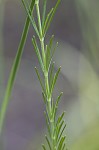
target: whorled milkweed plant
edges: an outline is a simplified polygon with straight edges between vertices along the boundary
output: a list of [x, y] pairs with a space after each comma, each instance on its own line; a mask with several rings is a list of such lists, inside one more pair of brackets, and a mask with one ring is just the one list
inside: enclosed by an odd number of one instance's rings
[[54, 64], [52, 61], [54, 53], [56, 49], [58, 43], [57, 42], [55, 47], [53, 47], [53, 42], [54, 36], [52, 35], [47, 45], [45, 45], [45, 40], [47, 31], [53, 18], [57, 8], [61, 0], [57, 0], [57, 2], [54, 8], [53, 7], [47, 15], [46, 14], [46, 8], [47, 0], [44, 0], [43, 7], [42, 19], [41, 17], [39, 5], [39, 0], [35, 0], [35, 6], [37, 17], [37, 22], [35, 22], [35, 17], [29, 14], [32, 13], [29, 11], [28, 4], [23, 0], [22, 0], [23, 4], [28, 16], [37, 35], [40, 43], [40, 49], [39, 47], [35, 36], [33, 36], [32, 41], [34, 48], [35, 51], [37, 55], [39, 63], [40, 64], [44, 79], [44, 81], [43, 81], [37, 68], [35, 66], [35, 70], [41, 86], [42, 90], [42, 94], [46, 108], [45, 113], [46, 121], [48, 132], [48, 136], [45, 136], [48, 146], [42, 145], [43, 149], [46, 150], [62, 150], [66, 149], [65, 141], [65, 137], [63, 134], [66, 125], [63, 119], [64, 115], [64, 111], [62, 114], [62, 115], [57, 118], [56, 117], [57, 110], [60, 99], [63, 93], [61, 92], [59, 96], [56, 99], [56, 101], [53, 100], [53, 91], [59, 74], [61, 67], [59, 67], [59, 68], [55, 74], [53, 72], [54, 68]]
[[[47, 136], [45, 136], [46, 142], [47, 142], [46, 146], [42, 145], [43, 150], [66, 150], [66, 146], [65, 142], [66, 136], [64, 135], [64, 131], [66, 127], [65, 121], [63, 120], [64, 116], [64, 111], [58, 118], [57, 115], [57, 111], [59, 103], [60, 100], [63, 93], [61, 92], [55, 101], [53, 98], [53, 93], [57, 79], [61, 69], [61, 67], [59, 67], [59, 68], [55, 74], [54, 73], [54, 69], [53, 56], [58, 44], [57, 42], [55, 47], [53, 44], [54, 36], [52, 35], [48, 43], [45, 46], [45, 42], [46, 34], [57, 9], [58, 5], [60, 4], [61, 0], [57, 0], [56, 5], [50, 10], [48, 14], [46, 12], [47, 0], [43, 0], [43, 9], [42, 14], [41, 16], [39, 4], [39, 0], [32, 0], [29, 8], [29, 3], [22, 0], [23, 5], [27, 14], [27, 17], [24, 29], [22, 35], [21, 39], [16, 56], [14, 61], [9, 79], [5, 96], [4, 101], [3, 101], [0, 113], [0, 135], [2, 130], [4, 122], [4, 119], [7, 107], [11, 93], [15, 79], [18, 68], [20, 63], [23, 50], [28, 32], [30, 21], [36, 33], [36, 37], [34, 36], [33, 35], [32, 41], [34, 48], [35, 51], [37, 55], [39, 63], [40, 64], [43, 76], [43, 80], [41, 77], [39, 72], [37, 68], [35, 66], [35, 70], [41, 86], [42, 90], [42, 94], [46, 110], [45, 111], [45, 115], [48, 132]], [[32, 14], [33, 8], [35, 8], [36, 14], [36, 20], [33, 14], [33, 12]], [[41, 46], [39, 48], [38, 44], [39, 45]]]

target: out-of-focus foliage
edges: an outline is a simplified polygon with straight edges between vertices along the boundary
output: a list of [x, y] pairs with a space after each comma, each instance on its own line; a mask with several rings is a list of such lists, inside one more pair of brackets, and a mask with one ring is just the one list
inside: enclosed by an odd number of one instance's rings
[[[77, 138], [72, 146], [71, 150], [98, 150], [99, 148], [99, 141], [98, 143], [99, 135], [99, 77], [98, 73], [99, 69], [99, 25], [99, 1], [85, 0], [75, 0], [77, 8], [77, 10], [79, 18], [82, 31], [83, 39], [84, 39], [83, 46], [83, 52], [86, 58], [88, 58], [88, 63], [84, 62], [85, 61], [80, 60], [80, 64], [79, 81], [79, 98], [81, 106], [81, 110], [82, 114], [81, 116], [83, 120], [84, 132]], [[92, 127], [93, 122], [98, 122], [93, 126]]]
[[[99, 85], [99, 78], [98, 74], [99, 66], [99, 29], [99, 1], [85, 0], [75, 0], [77, 8], [77, 10], [81, 26], [84, 41], [83, 46], [83, 52], [86, 57], [87, 55], [88, 60], [91, 60], [88, 62], [90, 66], [86, 65], [86, 63], [82, 62], [82, 66], [81, 67], [85, 68], [85, 71], [81, 69], [80, 74], [80, 83], [81, 87], [79, 90], [80, 93], [84, 93], [82, 94], [86, 96], [85, 97], [86, 105], [88, 101], [89, 103], [89, 105], [83, 107], [84, 109], [87, 108], [88, 110], [88, 106], [92, 105], [92, 110], [94, 107], [93, 115], [97, 110], [97, 115], [99, 115], [99, 91], [98, 93]], [[86, 117], [86, 113], [85, 111], [85, 115]], [[80, 63], [82, 61], [81, 59]]]
[[85, 50], [84, 52], [90, 60], [90, 61], [96, 69], [99, 69], [99, 1], [95, 0], [94, 1], [92, 0], [75, 0], [77, 11], [78, 14], [81, 27], [83, 36], [84, 38], [84, 50]]
[[71, 145], [73, 146], [69, 149], [74, 150], [98, 150], [99, 148], [99, 141], [98, 143], [99, 135], [99, 122], [93, 126], [89, 127], [87, 128], [89, 129], [86, 129], [81, 137], [76, 141], [74, 145]]
[[[62, 55], [62, 60], [59, 59], [59, 57], [57, 58], [57, 62], [60, 63], [61, 60], [62, 69], [63, 74], [68, 78], [71, 83], [72, 87], [78, 92], [78, 98], [77, 96], [78, 101], [73, 104], [71, 104], [70, 111], [68, 118], [68, 122], [69, 134], [71, 141], [73, 144], [71, 149], [74, 150], [98, 150], [99, 148], [98, 140], [99, 138], [99, 127], [98, 129], [99, 121], [99, 77], [98, 73], [99, 69], [99, 38], [99, 1], [85, 0], [75, 0], [76, 7], [78, 16], [79, 16], [79, 20], [83, 37], [82, 46], [82, 53], [79, 52], [71, 47], [66, 48], [65, 44], [64, 47], [65, 51], [62, 51], [62, 49], [58, 52], [57, 56]], [[97, 122], [95, 126], [91, 126], [96, 122]]]

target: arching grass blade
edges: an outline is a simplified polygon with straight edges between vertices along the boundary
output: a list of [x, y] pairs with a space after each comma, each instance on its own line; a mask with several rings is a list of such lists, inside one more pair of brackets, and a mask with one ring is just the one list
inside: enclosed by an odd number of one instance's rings
[[[27, 17], [24, 27], [21, 38], [17, 52], [16, 56], [15, 57], [13, 65], [11, 71], [8, 82], [6, 90], [4, 99], [1, 107], [0, 114], [0, 134], [1, 134], [3, 126], [5, 116], [7, 108], [11, 94], [14, 83], [18, 69], [21, 61], [21, 56], [22, 58], [23, 51], [25, 44], [29, 28], [30, 22], [30, 21], [29, 17]], [[32, 0], [30, 5], [30, 9], [29, 9], [32, 14], [32, 12], [34, 7], [35, 1], [36, 0]]]

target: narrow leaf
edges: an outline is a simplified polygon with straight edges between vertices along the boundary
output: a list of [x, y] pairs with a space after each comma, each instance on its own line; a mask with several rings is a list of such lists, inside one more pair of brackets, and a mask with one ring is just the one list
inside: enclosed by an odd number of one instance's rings
[[59, 136], [58, 141], [59, 141], [66, 127], [66, 124], [65, 124]]
[[47, 112], [44, 112], [46, 121], [46, 123], [49, 135], [51, 138], [51, 132], [50, 128], [49, 119], [46, 113]]
[[36, 67], [35, 66], [35, 70], [38, 78], [41, 86], [44, 93], [45, 95], [45, 90], [43, 84], [39, 73]]
[[54, 9], [52, 8], [48, 14], [42, 27], [43, 35], [44, 37], [46, 33], [45, 30], [46, 32], [46, 27], [49, 19]]
[[58, 146], [58, 150], [62, 150], [61, 149], [64, 143], [66, 137], [62, 137], [60, 141]]
[[43, 0], [43, 10], [42, 23], [42, 27], [43, 27], [45, 20], [46, 14], [46, 10], [47, 0]]
[[45, 147], [44, 143], [42, 146], [43, 150], [47, 150]]
[[51, 51], [53, 43], [54, 35], [52, 35], [52, 37], [50, 39], [49, 43], [46, 48], [46, 65], [47, 71], [48, 71], [51, 61]]
[[[64, 144], [62, 148], [62, 150], [64, 150], [66, 146], [66, 144]], [[67, 149], [66, 148], [66, 150], [67, 150]]]
[[54, 115], [55, 117], [56, 115], [56, 114], [58, 106], [60, 100], [62, 95], [63, 95], [63, 93], [62, 91], [58, 97], [57, 97], [54, 109], [54, 113], [53, 111]]
[[51, 85], [53, 77], [54, 66], [55, 62], [53, 62], [51, 66], [50, 72], [49, 75], [49, 83], [51, 89]]
[[58, 46], [58, 42], [57, 42], [55, 47], [52, 52], [51, 58], [52, 58]]
[[40, 35], [36, 24], [34, 20], [33, 18], [32, 20], [31, 13], [28, 9], [24, 1], [25, 0], [22, 0], [23, 5], [30, 20], [33, 27], [34, 27], [35, 31], [40, 39]]
[[56, 124], [57, 125], [61, 122], [65, 114], [65, 112], [64, 112], [60, 115], [62, 116], [59, 116], [57, 121]]
[[50, 91], [52, 95], [52, 93], [54, 88], [58, 77], [59, 73], [61, 69], [61, 66], [56, 73], [54, 77], [52, 82]]
[[52, 150], [50, 142], [47, 136], [45, 136], [46, 140], [50, 150]]
[[62, 121], [60, 125], [58, 123], [57, 130], [57, 139], [58, 137], [58, 136], [60, 133], [62, 127], [64, 123], [64, 121]]
[[57, 96], [55, 107], [57, 107], [62, 95], [63, 95], [63, 93], [62, 91], [58, 97]]
[[51, 103], [52, 111], [52, 119], [54, 119], [54, 108], [55, 106], [53, 98], [52, 99]]
[[[23, 51], [27, 37], [28, 32], [30, 24], [29, 16], [28, 18], [27, 16], [25, 23], [21, 38], [17, 52], [16, 56], [15, 57], [14, 62], [12, 67], [11, 72], [9, 77], [7, 86], [4, 99], [1, 107], [0, 114], [0, 134], [2, 131], [4, 120], [5, 115], [7, 106], [9, 102], [10, 97], [13, 87], [17, 72], [21, 61], [21, 56], [22, 58]], [[34, 7], [35, 1], [36, 0], [32, 0], [30, 6], [29, 11], [31, 12], [30, 15], [32, 12]]]
[[57, 9], [59, 4], [61, 1], [62, 0], [57, 0], [57, 2], [54, 8], [50, 17], [46, 26], [45, 33], [46, 33], [51, 23]]
[[45, 104], [46, 104], [46, 97], [44, 93], [45, 92], [42, 92], [42, 96]]
[[39, 49], [35, 38], [33, 35], [32, 42], [34, 46], [35, 51], [37, 55], [38, 59], [42, 69], [42, 71], [44, 71], [44, 67], [43, 63]]
[[56, 44], [56, 45], [52, 51], [51, 49], [52, 53], [50, 57], [49, 63], [48, 70], [49, 71], [52, 61], [53, 56], [55, 52], [58, 45], [58, 41]]

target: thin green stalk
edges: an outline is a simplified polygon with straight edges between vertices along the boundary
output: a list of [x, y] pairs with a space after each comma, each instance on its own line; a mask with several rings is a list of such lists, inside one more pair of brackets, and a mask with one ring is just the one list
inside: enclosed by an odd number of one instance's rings
[[36, 0], [35, 2], [37, 15], [38, 21], [39, 30], [40, 34], [40, 40], [42, 53], [43, 61], [43, 63], [47, 63], [45, 61], [45, 57], [44, 44], [44, 39], [42, 31], [41, 20], [39, 6], [39, 0]]
[[[8, 82], [6, 90], [4, 99], [1, 107], [0, 114], [0, 135], [1, 135], [3, 127], [4, 127], [4, 121], [7, 108], [7, 107], [9, 103], [9, 101], [13, 87], [16, 76], [21, 60], [22, 55], [26, 40], [29, 28], [30, 22], [30, 21], [29, 17], [27, 17], [24, 27], [22, 34], [22, 35], [19, 46], [17, 52], [16, 57], [15, 57], [13, 65], [11, 71]], [[30, 12], [34, 11], [33, 10], [34, 4], [35, 4], [35, 0], [32, 0], [30, 7]]]
[[[42, 54], [43, 60], [44, 65], [45, 63], [44, 67], [45, 65], [44, 74], [45, 86], [47, 98], [47, 105], [46, 110], [47, 108], [46, 112], [47, 110], [49, 115], [49, 121], [50, 125], [51, 129], [50, 127], [51, 133], [51, 138], [52, 146], [52, 150], [56, 150], [57, 148], [56, 138], [54, 134], [55, 130], [55, 121], [53, 116], [52, 118], [52, 93], [50, 93], [49, 81], [48, 70], [46, 69], [46, 65], [45, 56], [46, 58], [45, 54], [45, 50], [44, 45], [45, 45], [44, 40], [45, 42], [44, 38], [41, 23], [42, 25], [40, 15], [39, 4], [39, 0], [36, 0], [35, 5], [36, 3], [36, 7], [38, 22], [39, 30], [41, 37], [40, 41]], [[51, 150], [51, 147], [50, 148]]]
[[[43, 59], [44, 61], [45, 60], [45, 56], [44, 43], [44, 38], [42, 32], [41, 21], [40, 17], [39, 4], [39, 0], [38, 0], [34, 3], [36, 4], [36, 8], [38, 21], [39, 30], [41, 37], [40, 41], [42, 54]], [[50, 93], [48, 92], [50, 92], [49, 89], [49, 84], [48, 75], [48, 71], [46, 69], [45, 67], [45, 69], [44, 71], [45, 85], [47, 97]], [[47, 98], [48, 107], [49, 115], [51, 115], [52, 111], [51, 103], [51, 99], [52, 98], [48, 97]], [[53, 133], [54, 131], [54, 120], [51, 120], [50, 118], [51, 130], [52, 135], [51, 136], [53, 144], [54, 143]], [[53, 150], [54, 150], [54, 149], [56, 146], [55, 144], [55, 146], [53, 145]], [[46, 66], [46, 62], [45, 61], [42, 63], [45, 63], [45, 66]]]
[[[0, 3], [0, 100], [3, 98], [4, 92], [4, 69], [5, 65], [4, 50], [4, 40], [3, 31], [4, 19], [5, 5], [5, 0], [1, 0]], [[1, 135], [0, 138], [0, 149], [3, 150], [4, 148], [3, 139], [3, 135]], [[1, 102], [2, 101], [0, 101], [0, 104], [1, 106]]]

